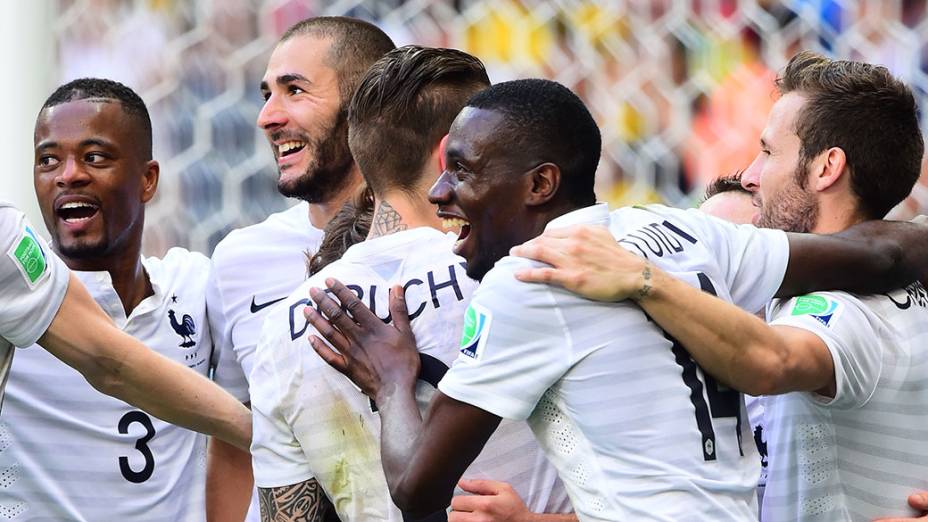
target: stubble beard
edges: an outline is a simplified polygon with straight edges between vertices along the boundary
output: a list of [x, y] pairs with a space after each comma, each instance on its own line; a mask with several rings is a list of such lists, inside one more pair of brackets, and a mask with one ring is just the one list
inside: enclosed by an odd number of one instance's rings
[[768, 200], [762, 202], [759, 219], [757, 225], [763, 228], [779, 229], [787, 232], [806, 233], [813, 231], [819, 216], [819, 204], [815, 195], [808, 191], [806, 186], [807, 162], [801, 161], [790, 184]]
[[285, 181], [282, 176], [278, 178], [278, 190], [284, 197], [301, 199], [310, 203], [322, 203], [330, 200], [350, 183], [350, 174], [354, 161], [348, 146], [348, 130], [347, 117], [344, 111], [339, 111], [332, 126], [317, 139], [308, 139], [307, 152], [312, 154], [312, 159], [304, 172], [294, 180]]

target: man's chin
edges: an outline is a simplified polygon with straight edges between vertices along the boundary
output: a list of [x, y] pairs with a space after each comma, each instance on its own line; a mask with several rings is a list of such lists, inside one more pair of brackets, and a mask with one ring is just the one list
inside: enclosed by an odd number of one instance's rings
[[75, 239], [71, 238], [64, 241], [56, 242], [57, 251], [62, 257], [72, 259], [86, 259], [104, 257], [109, 251], [109, 246], [105, 240], [95, 240]]

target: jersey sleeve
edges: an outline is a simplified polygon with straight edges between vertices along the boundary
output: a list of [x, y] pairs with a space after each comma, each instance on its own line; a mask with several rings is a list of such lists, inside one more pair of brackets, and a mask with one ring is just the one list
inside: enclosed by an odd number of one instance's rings
[[3, 304], [0, 314], [0, 335], [14, 345], [23, 347], [32, 345], [44, 334], [57, 313], [67, 291], [70, 275], [68, 268], [51, 250], [48, 244], [39, 236], [23, 214], [11, 207], [0, 207], [0, 294]]
[[737, 225], [705, 214], [695, 209], [686, 211], [687, 221], [700, 229], [698, 235], [706, 242], [709, 249], [716, 257], [734, 304], [752, 313], [762, 310], [776, 294], [782, 284], [786, 272], [789, 259], [789, 243], [786, 233], [779, 230], [758, 228], [751, 225]]
[[548, 285], [523, 283], [516, 280], [513, 274], [516, 268], [529, 261], [504, 258], [489, 272], [476, 292], [466, 312], [459, 356], [439, 384], [440, 391], [450, 397], [507, 419], [523, 420], [529, 417], [542, 395], [568, 371], [572, 360], [571, 340], [562, 315]]
[[230, 321], [228, 321], [226, 303], [220, 284], [220, 276], [217, 265], [214, 261], [211, 265], [206, 293], [207, 305], [207, 314], [213, 341], [213, 351], [211, 359], [211, 364], [213, 368], [213, 380], [237, 399], [243, 402], [250, 402], [248, 381], [241, 364], [237, 359], [232, 338]]
[[293, 431], [291, 420], [298, 410], [298, 394], [293, 393], [301, 381], [301, 366], [290, 352], [295, 348], [288, 337], [273, 330], [274, 323], [272, 314], [266, 321], [257, 347], [252, 376], [254, 384], [252, 396], [253, 438], [251, 449], [255, 482], [258, 488], [270, 488], [286, 486], [303, 482], [314, 476], [304, 455], [297, 437]]
[[834, 398], [823, 397], [813, 393], [810, 398], [823, 405], [843, 409], [859, 408], [866, 404], [876, 389], [882, 369], [882, 339], [888, 335], [872, 312], [851, 295], [839, 292], [820, 292], [776, 302], [770, 309], [771, 324], [800, 328], [816, 335], [826, 344], [833, 361], [835, 373], [836, 393]]

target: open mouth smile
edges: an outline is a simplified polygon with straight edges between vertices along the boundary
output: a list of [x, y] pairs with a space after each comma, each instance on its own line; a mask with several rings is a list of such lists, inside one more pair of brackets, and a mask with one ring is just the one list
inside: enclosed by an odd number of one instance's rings
[[457, 230], [458, 234], [458, 238], [454, 245], [453, 249], [454, 253], [459, 255], [465, 241], [469, 237], [471, 230], [471, 223], [462, 218], [454, 216], [450, 217], [442, 217], [442, 227], [452, 231]]
[[59, 220], [63, 222], [71, 231], [79, 230], [84, 228], [99, 215], [101, 209], [100, 204], [91, 198], [86, 196], [63, 196], [58, 198], [55, 204], [55, 213]]

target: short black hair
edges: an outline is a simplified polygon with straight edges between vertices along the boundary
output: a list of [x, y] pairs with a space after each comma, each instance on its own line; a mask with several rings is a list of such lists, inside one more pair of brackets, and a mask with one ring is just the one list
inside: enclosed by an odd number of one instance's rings
[[91, 78], [81, 78], [69, 82], [57, 88], [46, 100], [40, 112], [54, 106], [74, 101], [96, 99], [118, 101], [126, 114], [134, 118], [140, 126], [144, 140], [143, 151], [146, 155], [145, 160], [152, 160], [152, 125], [148, 110], [143, 100], [135, 91], [121, 83], [109, 79]]
[[601, 152], [601, 135], [597, 124], [582, 100], [568, 88], [556, 82], [543, 79], [522, 79], [496, 84], [474, 95], [465, 106], [500, 112], [505, 118], [503, 133], [499, 138], [516, 155], [527, 156], [541, 162], [549, 162], [558, 166], [562, 174], [561, 189], [569, 202], [577, 206], [587, 206], [595, 203], [594, 183]]
[[392, 50], [372, 65], [360, 82], [348, 108], [349, 144], [353, 156], [369, 186], [380, 197], [389, 189], [412, 191], [416, 188], [433, 147], [447, 134], [454, 119], [472, 95], [490, 85], [489, 79], [483, 63], [474, 56], [459, 50], [410, 45]]
[[361, 78], [370, 66], [387, 52], [396, 47], [390, 37], [375, 25], [360, 19], [340, 16], [326, 16], [309, 18], [296, 23], [284, 32], [277, 45], [294, 37], [307, 36], [332, 40], [330, 49], [324, 60], [327, 65], [335, 70], [338, 78], [340, 96], [343, 106], [347, 106]]
[[741, 178], [744, 170], [740, 170], [727, 176], [722, 176], [717, 178], [707, 185], [704, 196], [702, 201], [704, 202], [714, 196], [722, 193], [731, 192], [736, 192], [745, 194], [752, 197], [752, 193], [742, 185]]

